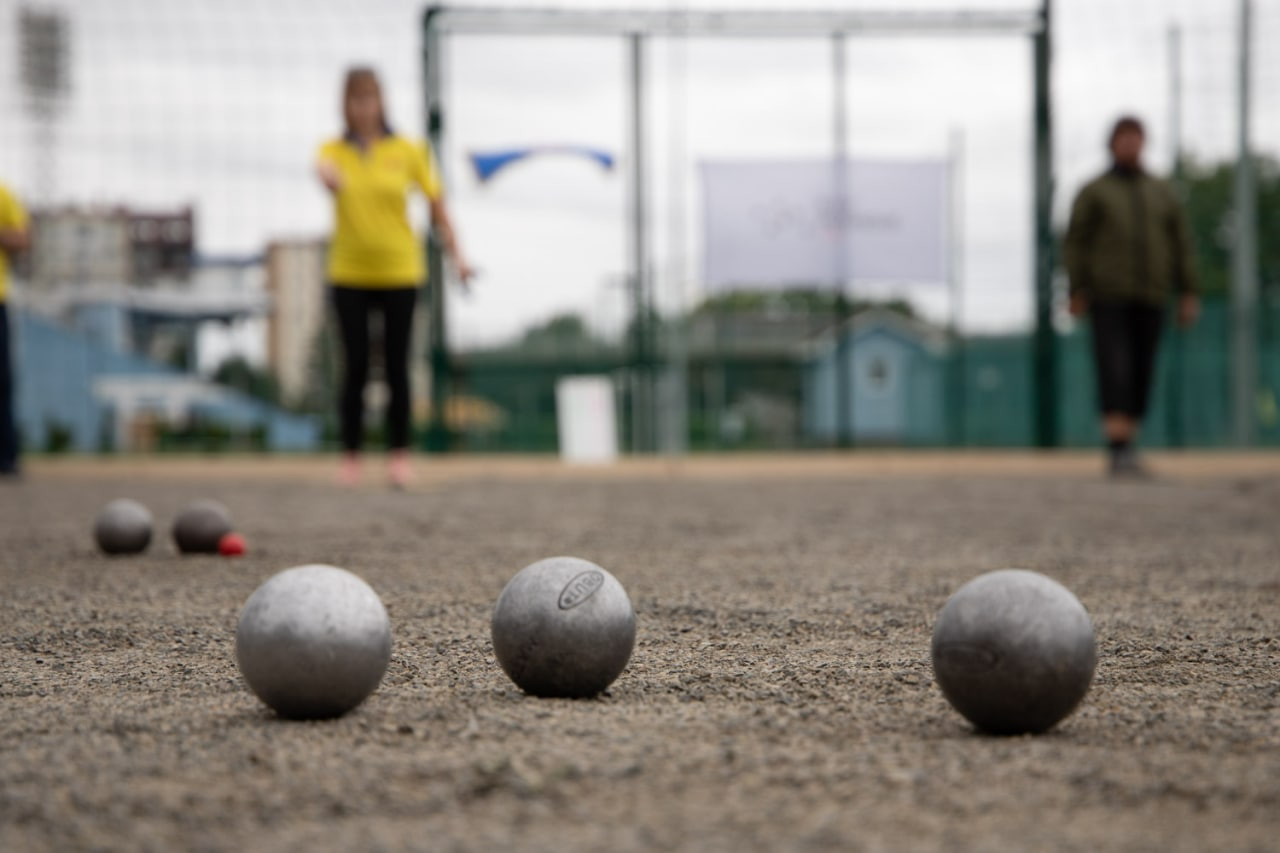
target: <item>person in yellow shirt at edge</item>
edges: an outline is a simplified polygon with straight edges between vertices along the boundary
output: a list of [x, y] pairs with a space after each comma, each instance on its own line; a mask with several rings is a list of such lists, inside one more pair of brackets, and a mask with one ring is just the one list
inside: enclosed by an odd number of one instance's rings
[[316, 175], [334, 199], [335, 229], [330, 243], [327, 273], [344, 352], [345, 368], [340, 403], [341, 440], [345, 451], [339, 478], [345, 486], [359, 483], [364, 416], [363, 397], [369, 365], [369, 317], [375, 311], [382, 313], [384, 363], [389, 395], [386, 420], [391, 485], [405, 487], [410, 475], [408, 448], [411, 409], [408, 361], [415, 301], [425, 276], [422, 242], [413, 234], [407, 214], [407, 194], [416, 187], [428, 200], [432, 227], [441, 238], [464, 287], [474, 274], [461, 253], [445, 201], [441, 178], [430, 147], [395, 134], [387, 121], [379, 79], [370, 68], [352, 68], [346, 75], [343, 96], [344, 136], [321, 145], [316, 162]]
[[14, 382], [9, 319], [7, 307], [10, 274], [9, 267], [12, 256], [28, 248], [30, 240], [27, 214], [17, 197], [6, 186], [0, 185], [0, 479], [17, 478], [20, 472], [18, 443], [14, 411]]

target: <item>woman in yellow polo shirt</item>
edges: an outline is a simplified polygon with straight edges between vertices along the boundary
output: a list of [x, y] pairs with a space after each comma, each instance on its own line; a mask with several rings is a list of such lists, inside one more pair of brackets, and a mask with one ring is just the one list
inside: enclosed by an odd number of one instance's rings
[[345, 135], [322, 145], [317, 158], [316, 175], [334, 198], [335, 228], [330, 245], [327, 273], [345, 354], [345, 371], [340, 404], [341, 434], [345, 454], [340, 480], [349, 486], [359, 481], [364, 418], [363, 397], [369, 362], [369, 316], [376, 311], [382, 314], [385, 371], [389, 395], [386, 423], [392, 485], [405, 486], [409, 477], [410, 394], [408, 360], [416, 295], [425, 277], [422, 245], [411, 229], [407, 213], [407, 195], [415, 188], [428, 199], [431, 221], [464, 284], [472, 278], [472, 271], [460, 252], [445, 201], [440, 174], [429, 147], [394, 134], [385, 117], [381, 88], [373, 70], [358, 67], [347, 73], [343, 96]]

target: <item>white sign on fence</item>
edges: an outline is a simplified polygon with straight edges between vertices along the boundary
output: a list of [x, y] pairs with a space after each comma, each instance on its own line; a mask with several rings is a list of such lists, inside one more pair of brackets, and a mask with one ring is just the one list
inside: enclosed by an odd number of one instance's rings
[[613, 380], [606, 376], [566, 376], [557, 381], [557, 414], [560, 455], [565, 462], [577, 464], [608, 464], [616, 461], [618, 454], [618, 441]]
[[704, 282], [710, 290], [792, 287], [835, 286], [840, 280], [945, 284], [949, 274], [949, 164], [943, 160], [897, 161], [850, 160], [845, 171], [847, 216], [841, 216], [841, 196], [836, 190], [837, 163], [829, 159], [706, 162], [701, 167], [704, 210]]

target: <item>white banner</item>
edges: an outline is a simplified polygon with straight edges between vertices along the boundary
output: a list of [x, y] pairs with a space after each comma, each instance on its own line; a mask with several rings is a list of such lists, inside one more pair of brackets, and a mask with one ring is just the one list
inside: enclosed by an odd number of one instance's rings
[[[704, 212], [704, 284], [711, 291], [789, 287], [833, 287], [839, 281], [945, 283], [949, 275], [949, 178], [947, 161], [890, 161], [850, 160], [846, 169], [848, 217], [840, 217], [841, 198], [835, 190], [836, 162], [827, 160], [741, 161], [703, 163], [701, 168]], [[843, 219], [848, 223], [842, 235], [839, 223]]]

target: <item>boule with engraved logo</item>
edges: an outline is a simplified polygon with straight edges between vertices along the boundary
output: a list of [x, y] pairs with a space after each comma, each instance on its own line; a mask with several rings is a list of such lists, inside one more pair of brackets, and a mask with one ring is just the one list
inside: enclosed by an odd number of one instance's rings
[[612, 574], [592, 562], [572, 557], [552, 557], [531, 564], [516, 574], [503, 590], [497, 602], [491, 624], [494, 649], [499, 664], [516, 685], [529, 694], [542, 697], [587, 698], [605, 690], [626, 667], [634, 647], [636, 631], [635, 611], [623, 586]]

